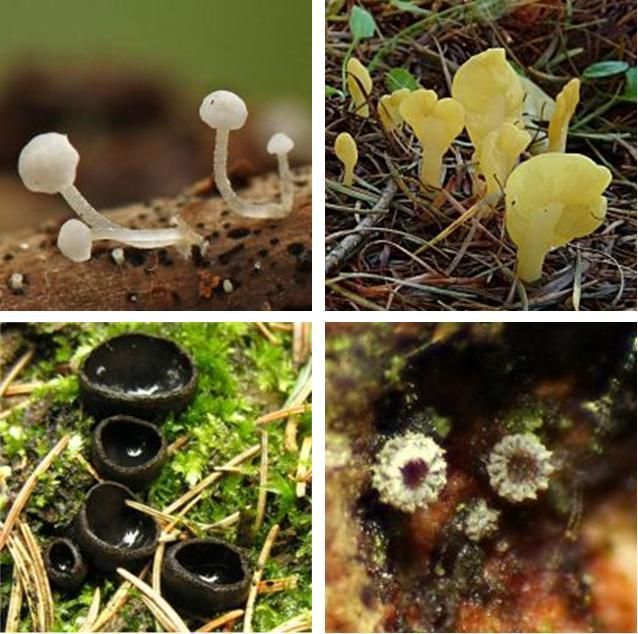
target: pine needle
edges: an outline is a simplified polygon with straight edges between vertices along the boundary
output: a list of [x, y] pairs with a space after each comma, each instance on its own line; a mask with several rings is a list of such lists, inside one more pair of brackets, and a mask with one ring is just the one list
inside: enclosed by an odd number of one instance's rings
[[15, 500], [7, 516], [0, 534], [0, 553], [6, 544], [9, 535], [20, 514], [28, 502], [30, 496], [38, 482], [38, 478], [47, 471], [56, 458], [64, 451], [70, 439], [70, 435], [65, 435], [55, 446], [42, 460], [26, 481]]
[[271, 528], [264, 542], [254, 571], [249, 593], [247, 600], [244, 618], [243, 632], [253, 632], [252, 625], [252, 619], [256, 600], [259, 586], [265, 564], [268, 559], [270, 552], [279, 532], [279, 525], [275, 524]]
[[181, 618], [177, 613], [163, 597], [153, 590], [153, 588], [139, 578], [123, 568], [118, 568], [117, 573], [134, 586], [143, 594], [142, 598], [147, 606], [151, 608], [155, 616], [169, 632], [184, 632], [188, 633], [190, 631]]

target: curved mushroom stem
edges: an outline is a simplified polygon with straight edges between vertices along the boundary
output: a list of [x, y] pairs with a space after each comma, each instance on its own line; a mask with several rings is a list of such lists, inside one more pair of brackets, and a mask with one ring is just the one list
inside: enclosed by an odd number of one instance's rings
[[[231, 210], [241, 216], [251, 218], [282, 218], [288, 215], [292, 209], [292, 198], [288, 207], [283, 201], [283, 196], [289, 194], [284, 187], [288, 186], [292, 195], [292, 176], [287, 183], [282, 179], [282, 203], [251, 203], [241, 200], [234, 191], [227, 174], [227, 163], [229, 130], [225, 128], [218, 128], [216, 132], [214, 155], [214, 181], [224, 200]], [[286, 171], [290, 173], [286, 159]], [[280, 160], [280, 176], [282, 171]]]
[[203, 237], [196, 233], [181, 220], [177, 218], [177, 226], [172, 228], [152, 229], [132, 229], [120, 227], [106, 227], [92, 228], [91, 237], [93, 241], [102, 240], [113, 240], [134, 247], [142, 249], [151, 249], [174, 245], [184, 257], [189, 256], [192, 244], [203, 248], [204, 242]]
[[69, 206], [73, 209], [80, 219], [93, 228], [117, 228], [121, 226], [111, 221], [96, 210], [82, 195], [74, 185], [70, 185], [59, 191]]
[[294, 201], [294, 190], [292, 173], [289, 165], [287, 153], [280, 153], [282, 154], [277, 154], [279, 174], [281, 183], [281, 203], [282, 207], [290, 212], [292, 209]]
[[519, 247], [517, 255], [517, 275], [523, 282], [530, 283], [539, 279], [542, 275], [542, 269], [547, 250], [536, 245], [524, 245]]
[[420, 172], [420, 180], [423, 185], [437, 188], [441, 187], [442, 176], [441, 172], [442, 168], [442, 155], [437, 155], [430, 150], [423, 150]]

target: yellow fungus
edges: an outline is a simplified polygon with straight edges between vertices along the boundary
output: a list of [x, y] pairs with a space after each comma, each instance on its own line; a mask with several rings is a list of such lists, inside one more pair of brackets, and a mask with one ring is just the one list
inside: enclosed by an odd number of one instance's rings
[[542, 90], [538, 85], [528, 78], [523, 76], [519, 76], [525, 95], [523, 106], [523, 119], [526, 129], [531, 130], [532, 136], [532, 142], [527, 150], [533, 155], [548, 151], [548, 139], [546, 134], [539, 131], [539, 124], [542, 122], [549, 122], [553, 116], [556, 106], [555, 100]]
[[611, 173], [606, 167], [600, 166], [587, 157], [579, 154], [547, 153], [533, 157], [519, 165], [511, 174], [506, 184], [506, 227], [509, 235], [518, 248], [517, 261], [517, 275], [523, 282], [533, 282], [541, 277], [544, 258], [550, 249], [564, 245], [576, 238], [585, 236], [593, 232], [604, 220], [607, 204], [603, 193], [611, 181]]
[[460, 103], [450, 98], [439, 99], [434, 91], [420, 89], [410, 93], [403, 98], [399, 107], [399, 111], [403, 120], [409, 125], [422, 147], [422, 156], [420, 178], [422, 184], [437, 187], [441, 187], [441, 168], [443, 155], [462, 130], [464, 123], [464, 110]]
[[473, 56], [466, 61], [456, 72], [452, 84], [452, 96], [465, 107], [465, 125], [474, 147], [478, 150], [489, 133], [499, 128], [504, 123], [521, 124], [524, 92], [520, 79], [506, 60], [504, 48], [493, 48]]
[[365, 118], [369, 118], [369, 107], [367, 101], [372, 89], [372, 81], [369, 73], [366, 67], [355, 57], [351, 57], [348, 61], [346, 66], [348, 91], [351, 97], [351, 105], [356, 115]]
[[525, 76], [518, 76], [524, 91], [523, 114], [523, 119], [527, 122], [549, 121], [553, 115], [556, 107], [556, 101], [551, 97], [534, 82]]
[[510, 123], [504, 123], [501, 127], [489, 133], [475, 155], [477, 161], [479, 165], [479, 173], [485, 178], [485, 193], [492, 204], [499, 200], [507, 179], [515, 165], [520, 155], [530, 142], [529, 134]]
[[548, 152], [564, 152], [566, 148], [567, 134], [570, 121], [578, 104], [580, 97], [580, 79], [574, 78], [569, 81], [557, 96], [555, 112], [551, 118], [548, 131]]
[[334, 146], [334, 150], [337, 157], [344, 165], [343, 184], [346, 186], [351, 186], [353, 181], [353, 175], [354, 167], [358, 160], [358, 154], [356, 142], [350, 134], [346, 132], [342, 132], [336, 138]]
[[410, 89], [402, 88], [385, 95], [380, 98], [377, 109], [380, 120], [384, 128], [388, 132], [392, 132], [400, 128], [403, 123], [399, 110], [400, 105], [405, 96], [411, 93]]

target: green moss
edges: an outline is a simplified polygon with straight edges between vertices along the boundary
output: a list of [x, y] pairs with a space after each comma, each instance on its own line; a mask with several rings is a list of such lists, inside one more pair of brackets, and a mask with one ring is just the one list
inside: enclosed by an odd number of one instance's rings
[[[96, 344], [120, 333], [135, 331], [172, 338], [192, 355], [200, 374], [198, 392], [191, 406], [179, 416], [171, 416], [161, 426], [169, 443], [185, 434], [190, 441], [166, 464], [148, 492], [148, 504], [161, 509], [192, 487], [219, 465], [260, 440], [261, 430], [253, 423], [258, 416], [283, 405], [295, 387], [300, 372], [291, 363], [291, 334], [277, 332], [277, 344], [269, 343], [253, 324], [233, 323], [140, 324], [116, 323], [112, 324], [33, 325], [28, 334], [37, 347], [36, 356], [28, 371], [28, 379], [45, 382], [32, 397], [32, 405], [0, 421], [0, 464], [11, 465], [10, 490], [14, 494], [38, 462], [64, 433], [73, 434], [72, 448], [40, 479], [26, 510], [27, 518], [42, 544], [54, 533], [63, 532], [77, 511], [92, 480], [78, 460], [73, 459], [73, 450], [89, 459], [89, 435], [95, 421], [83, 413], [78, 400], [78, 384], [75, 372], [82, 360]], [[277, 522], [282, 529], [263, 578], [300, 575], [298, 589], [259, 597], [253, 623], [255, 631], [265, 631], [311, 607], [311, 511], [309, 498], [296, 498], [294, 480], [298, 455], [286, 452], [283, 445], [284, 420], [269, 425], [269, 492], [265, 522], [257, 535], [249, 534], [248, 552], [255, 561], [268, 529]], [[243, 466], [240, 474], [225, 475], [188, 514], [189, 519], [211, 524], [238, 510], [254, 509], [258, 495], [259, 459]], [[75, 598], [55, 593], [56, 623], [59, 631], [77, 631], [92, 599], [96, 581], [90, 580]], [[154, 631], [154, 622], [136, 600], [120, 616], [120, 631]], [[104, 606], [117, 585], [111, 579], [99, 581]], [[299, 441], [311, 433], [311, 414], [299, 418]], [[3, 598], [10, 585], [10, 565], [2, 568]], [[236, 538], [236, 526], [221, 533], [233, 542]]]

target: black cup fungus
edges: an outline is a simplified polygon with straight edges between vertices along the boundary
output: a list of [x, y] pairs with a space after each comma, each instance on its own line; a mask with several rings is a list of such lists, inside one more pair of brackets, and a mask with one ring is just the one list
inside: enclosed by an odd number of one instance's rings
[[125, 414], [139, 417], [146, 420], [157, 420], [172, 412], [179, 412], [186, 408], [194, 396], [197, 383], [197, 371], [190, 356], [177, 344], [167, 339], [137, 333], [117, 336], [96, 347], [83, 362], [79, 372], [80, 396], [87, 410], [95, 416], [102, 417], [117, 414]]
[[47, 546], [44, 551], [43, 558], [48, 577], [53, 585], [60, 590], [70, 592], [78, 590], [85, 580], [87, 573], [87, 566], [77, 545], [68, 538], [54, 538]]
[[82, 551], [88, 560], [101, 572], [111, 572], [120, 566], [136, 573], [154, 553], [157, 546], [160, 534], [159, 526], [153, 518], [126, 505], [124, 501], [137, 499], [130, 489], [116, 482], [103, 482], [94, 486], [89, 490], [84, 504], [75, 520], [75, 537]]
[[142, 489], [149, 485], [158, 474], [166, 458], [166, 442], [158, 427], [149, 422], [131, 416], [115, 416], [102, 420], [93, 430], [91, 451], [92, 461], [98, 472], [108, 480], [119, 482], [134, 489]]
[[162, 570], [162, 585], [163, 593], [178, 610], [189, 616], [206, 619], [221, 610], [233, 608], [244, 603], [248, 594], [251, 576], [247, 560], [240, 549], [220, 539], [208, 538], [206, 539], [193, 539], [176, 544], [167, 549], [164, 558]]

